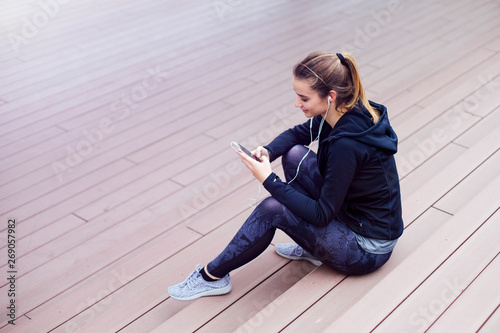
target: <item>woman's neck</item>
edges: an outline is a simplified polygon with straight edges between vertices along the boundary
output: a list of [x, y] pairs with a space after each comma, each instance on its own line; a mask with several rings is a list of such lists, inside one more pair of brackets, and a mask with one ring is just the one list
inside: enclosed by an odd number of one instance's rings
[[[332, 128], [333, 128], [338, 121], [348, 110], [345, 108], [340, 108], [340, 110], [337, 110], [335, 105], [332, 104], [327, 114], [325, 119]], [[325, 116], [324, 114], [323, 117]]]

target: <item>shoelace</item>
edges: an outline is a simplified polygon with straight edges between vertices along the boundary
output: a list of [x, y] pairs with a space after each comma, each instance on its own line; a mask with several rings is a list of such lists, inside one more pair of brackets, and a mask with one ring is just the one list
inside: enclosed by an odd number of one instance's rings
[[293, 250], [294, 255], [297, 255], [295, 256], [301, 257], [303, 254], [303, 250], [300, 246], [296, 245], [298, 246]]
[[201, 275], [200, 272], [199, 272], [202, 267], [199, 263], [195, 268], [195, 269], [188, 277], [185, 281], [185, 286], [186, 284], [189, 289], [192, 289], [198, 285], [199, 285], [200, 282], [198, 278]]

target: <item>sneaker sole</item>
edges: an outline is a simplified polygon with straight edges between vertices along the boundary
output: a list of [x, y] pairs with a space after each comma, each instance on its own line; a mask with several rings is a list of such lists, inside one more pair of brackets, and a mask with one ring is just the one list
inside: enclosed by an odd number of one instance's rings
[[230, 292], [232, 288], [232, 287], [231, 283], [229, 285], [223, 288], [202, 292], [188, 297], [178, 297], [174, 296], [169, 293], [170, 297], [177, 300], [182, 301], [187, 301], [194, 300], [201, 297], [210, 296], [218, 296], [226, 294]]
[[321, 261], [312, 259], [310, 258], [304, 257], [290, 256], [285, 254], [279, 253], [281, 252], [276, 251], [277, 254], [282, 257], [288, 259], [297, 261], [301, 260], [303, 261], [307, 261], [311, 263], [316, 266], [320, 266], [322, 263]]

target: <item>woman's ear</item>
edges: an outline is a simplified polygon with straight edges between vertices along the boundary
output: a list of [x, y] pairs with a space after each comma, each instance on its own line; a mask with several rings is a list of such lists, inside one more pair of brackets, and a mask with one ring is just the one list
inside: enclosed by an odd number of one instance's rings
[[336, 100], [337, 94], [335, 90], [330, 90], [329, 95], [328, 93], [328, 97], [330, 101], [330, 102], [334, 102]]

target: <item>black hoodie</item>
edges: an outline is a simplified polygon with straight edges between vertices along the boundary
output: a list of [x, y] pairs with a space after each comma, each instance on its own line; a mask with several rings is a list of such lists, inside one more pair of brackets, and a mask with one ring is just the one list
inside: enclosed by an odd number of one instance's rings
[[[316, 226], [324, 226], [334, 219], [340, 220], [356, 233], [366, 237], [385, 240], [397, 239], [403, 232], [403, 226], [399, 181], [394, 156], [397, 151], [397, 136], [390, 125], [385, 106], [371, 102], [371, 106], [379, 111], [380, 119], [374, 124], [367, 109], [360, 103], [341, 117], [332, 129], [325, 120], [321, 133], [317, 157], [319, 169], [324, 181], [319, 199], [315, 200], [297, 191], [290, 185], [281, 181], [274, 172], [262, 183], [272, 196], [297, 215]], [[311, 136], [309, 121], [283, 132], [265, 148], [270, 152], [271, 161], [282, 155], [295, 145], [309, 145]], [[316, 139], [322, 116], [313, 117], [312, 137]]]

